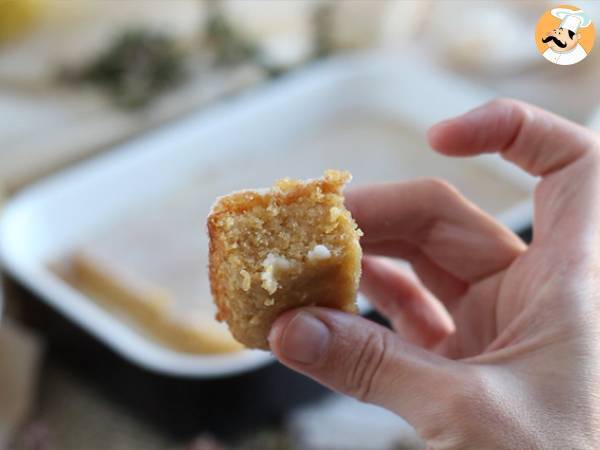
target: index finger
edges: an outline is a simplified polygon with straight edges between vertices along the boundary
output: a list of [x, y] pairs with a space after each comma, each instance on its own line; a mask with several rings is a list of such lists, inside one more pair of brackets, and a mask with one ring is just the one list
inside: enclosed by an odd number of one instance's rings
[[504, 158], [516, 164], [534, 176], [543, 176], [565, 167], [599, 147], [596, 134], [579, 125], [529, 104], [509, 99], [497, 99], [455, 118], [444, 121], [433, 126], [428, 133], [429, 144], [439, 152], [452, 156], [465, 156], [493, 152], [500, 152]]
[[600, 219], [600, 212], [596, 206], [600, 199], [600, 153], [598, 136], [592, 131], [558, 116], [528, 104], [512, 100], [501, 99], [490, 102], [463, 115], [440, 123], [431, 128], [428, 135], [431, 146], [443, 154], [454, 156], [466, 156], [489, 152], [498, 152], [506, 159], [514, 163], [533, 175], [542, 177], [542, 181], [535, 191], [534, 232], [533, 242], [556, 239], [563, 235], [561, 247], [582, 248], [588, 237], [595, 236]]

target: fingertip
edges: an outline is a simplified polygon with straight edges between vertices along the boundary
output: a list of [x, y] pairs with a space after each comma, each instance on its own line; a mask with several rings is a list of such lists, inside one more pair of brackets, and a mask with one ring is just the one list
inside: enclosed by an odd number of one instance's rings
[[378, 257], [365, 254], [364, 253], [361, 259], [361, 265], [362, 273], [364, 274], [370, 271], [377, 263]]
[[432, 148], [441, 153], [451, 156], [465, 156], [493, 150], [497, 145], [497, 141], [502, 138], [502, 131], [506, 128], [502, 122], [507, 116], [507, 111], [513, 111], [518, 103], [509, 99], [496, 99], [468, 111], [460, 115], [440, 122], [432, 126], [427, 133], [427, 138]]
[[356, 200], [355, 202], [357, 188], [355, 187], [353, 188], [348, 188], [344, 190], [344, 206], [349, 210], [352, 215], [354, 215], [356, 207]]
[[427, 323], [430, 331], [430, 335], [423, 345], [424, 347], [429, 348], [433, 347], [434, 345], [447, 338], [456, 332], [456, 325], [452, 317], [446, 308], [438, 301], [432, 299], [429, 305], [431, 310], [422, 316]]
[[445, 130], [446, 132], [447, 124], [448, 120], [444, 120], [444, 121], [437, 123], [430, 127], [426, 134], [427, 139], [431, 147], [437, 150], [441, 146], [443, 145]]
[[344, 190], [344, 206], [350, 213], [353, 218], [361, 228], [361, 221], [370, 209], [372, 203], [377, 200], [377, 191], [374, 187], [374, 185], [360, 185], [349, 187]]
[[389, 283], [390, 283], [397, 279], [399, 267], [396, 263], [392, 262], [389, 258], [377, 256], [364, 255], [361, 260], [361, 265], [362, 273], [360, 283], [361, 290], [369, 291], [368, 287], [374, 284], [378, 287], [383, 287], [386, 291], [390, 289]]
[[427, 138], [430, 145], [434, 150], [444, 154], [456, 154], [461, 150], [465, 135], [464, 134], [462, 124], [460, 118], [454, 118], [445, 120], [434, 125], [427, 131]]

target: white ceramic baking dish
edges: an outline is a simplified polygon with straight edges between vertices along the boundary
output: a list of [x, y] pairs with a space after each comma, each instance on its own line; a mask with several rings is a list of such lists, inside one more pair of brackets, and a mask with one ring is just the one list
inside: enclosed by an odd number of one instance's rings
[[[364, 148], [369, 136], [362, 135], [362, 148], [354, 152], [347, 168], [344, 154], [327, 155], [313, 152], [303, 158], [301, 152], [321, 139], [317, 134], [331, 130], [330, 124], [347, 123], [339, 130], [347, 136], [352, 129], [348, 121], [367, 117], [398, 126], [398, 152], [402, 152], [404, 132], [410, 134], [413, 144], [425, 147], [424, 130], [439, 119], [462, 112], [491, 98], [491, 93], [426, 65], [416, 58], [413, 64], [387, 54], [365, 54], [340, 58], [317, 64], [261, 88], [202, 111], [124, 144], [102, 156], [92, 159], [44, 180], [20, 193], [5, 206], [0, 226], [0, 246], [5, 269], [49, 305], [130, 361], [148, 369], [175, 376], [206, 377], [224, 376], [247, 371], [272, 361], [268, 352], [250, 351], [213, 356], [178, 353], [145, 338], [64, 282], [48, 269], [47, 264], [99, 229], [138, 205], [166, 195], [187, 179], [207, 167], [215, 167], [242, 158], [250, 158], [248, 164], [229, 165], [224, 168], [225, 187], [235, 187], [251, 174], [264, 185], [272, 183], [274, 176], [320, 175], [322, 169], [332, 164], [353, 170], [357, 184], [382, 179], [404, 178], [429, 174], [428, 166], [419, 162], [430, 152], [414, 153], [396, 169], [389, 166], [392, 153], [378, 154], [377, 127], [367, 133], [375, 133], [371, 149]], [[485, 176], [490, 176], [503, 187], [490, 193], [482, 202], [494, 205], [494, 196], [515, 188], [524, 195], [493, 212], [514, 230], [527, 226], [531, 215], [530, 196], [533, 180], [494, 156], [454, 163], [472, 167], [462, 175], [456, 165], [450, 175], [461, 178], [462, 184], [477, 194], [486, 183]], [[471, 179], [474, 165], [482, 166], [481, 179]], [[442, 164], [430, 172], [443, 176], [447, 166]], [[261, 161], [276, 161], [263, 174]], [[307, 158], [315, 163], [297, 168], [297, 162]], [[352, 139], [346, 145], [353, 150]], [[368, 166], [368, 176], [361, 175]]]

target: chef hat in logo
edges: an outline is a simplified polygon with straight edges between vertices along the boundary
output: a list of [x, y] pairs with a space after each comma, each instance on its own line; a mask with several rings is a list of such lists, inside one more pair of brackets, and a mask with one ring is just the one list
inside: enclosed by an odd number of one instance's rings
[[567, 30], [570, 30], [575, 33], [577, 32], [579, 28], [583, 28], [588, 27], [591, 23], [591, 18], [582, 10], [578, 10], [576, 11], [565, 8], [555, 8], [551, 10], [551, 14], [555, 17], [559, 18], [561, 21], [560, 27]]

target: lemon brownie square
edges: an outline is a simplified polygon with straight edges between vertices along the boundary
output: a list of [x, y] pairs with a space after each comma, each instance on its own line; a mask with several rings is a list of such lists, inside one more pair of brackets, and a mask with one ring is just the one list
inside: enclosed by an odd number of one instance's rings
[[238, 191], [218, 199], [207, 220], [209, 239], [209, 275], [213, 297], [217, 307], [217, 319], [227, 323], [234, 337], [248, 348], [269, 349], [267, 337], [273, 322], [283, 311], [302, 306], [321, 306], [356, 313], [356, 293], [360, 276], [362, 251], [359, 244], [360, 230], [344, 205], [343, 188], [352, 176], [347, 172], [328, 170], [321, 179], [303, 181], [285, 178], [278, 181], [271, 189]]

